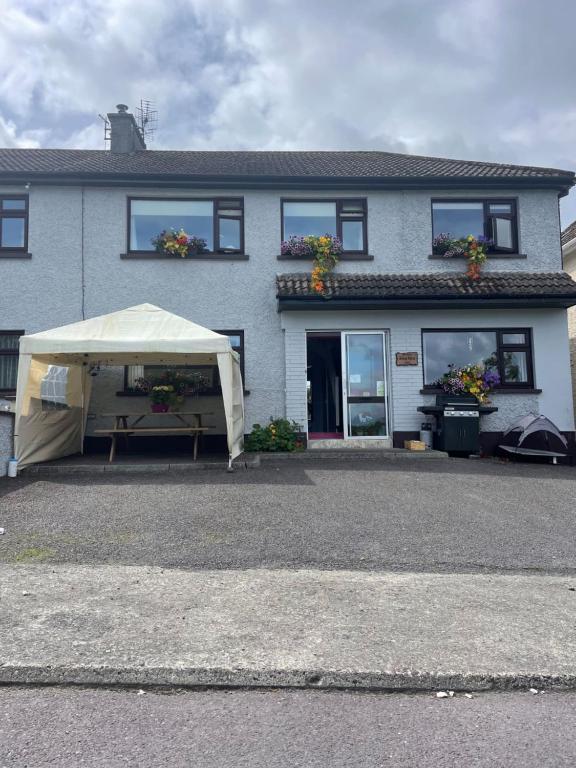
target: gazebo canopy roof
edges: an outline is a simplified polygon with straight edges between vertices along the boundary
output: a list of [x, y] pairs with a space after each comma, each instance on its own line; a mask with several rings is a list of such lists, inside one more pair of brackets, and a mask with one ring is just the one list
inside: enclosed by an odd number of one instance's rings
[[108, 358], [111, 362], [120, 359], [145, 359], [149, 356], [168, 358], [172, 355], [211, 355], [232, 351], [228, 338], [151, 304], [146, 303], [108, 314], [34, 334], [23, 336], [20, 343], [20, 352], [38, 357], [49, 356], [59, 359], [97, 359], [104, 363]]

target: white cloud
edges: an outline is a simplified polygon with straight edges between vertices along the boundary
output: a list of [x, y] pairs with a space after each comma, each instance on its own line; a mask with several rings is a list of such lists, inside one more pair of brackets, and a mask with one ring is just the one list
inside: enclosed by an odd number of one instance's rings
[[0, 146], [14, 148], [36, 148], [41, 147], [48, 131], [41, 129], [19, 132], [16, 125], [13, 121], [4, 119], [0, 114]]
[[345, 0], [77, 0], [0, 0], [0, 59], [3, 63], [0, 99], [11, 125], [0, 129], [0, 142], [38, 141], [49, 146], [103, 146], [97, 113], [111, 110], [120, 101], [136, 107], [141, 97], [154, 100], [160, 112], [156, 148], [369, 148], [562, 167], [576, 167], [573, 30], [576, 25], [576, 6], [569, 0], [545, 4], [538, 0], [366, 0], [355, 4]]

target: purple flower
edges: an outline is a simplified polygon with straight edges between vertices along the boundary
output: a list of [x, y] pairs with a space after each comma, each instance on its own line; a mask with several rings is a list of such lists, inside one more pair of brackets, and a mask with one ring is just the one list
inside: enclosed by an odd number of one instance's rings
[[482, 381], [486, 389], [492, 389], [500, 384], [500, 377], [498, 372], [490, 369], [485, 371], [482, 375]]
[[310, 244], [306, 241], [304, 237], [292, 236], [287, 240], [282, 242], [281, 247], [281, 255], [297, 257], [302, 257], [313, 258], [314, 254], [313, 250]]
[[484, 236], [480, 236], [477, 238], [477, 242], [488, 247], [490, 247], [494, 244], [492, 239], [488, 238]]
[[450, 370], [437, 382], [446, 393], [455, 395], [463, 392], [465, 388], [461, 376], [461, 370], [455, 368], [452, 364], [448, 366]]
[[448, 255], [449, 250], [454, 246], [454, 241], [449, 233], [439, 233], [433, 240], [433, 253], [440, 255]]

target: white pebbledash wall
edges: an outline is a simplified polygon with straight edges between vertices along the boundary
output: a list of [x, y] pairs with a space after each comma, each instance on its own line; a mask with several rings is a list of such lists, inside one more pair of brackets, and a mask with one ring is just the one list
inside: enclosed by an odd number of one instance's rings
[[[230, 196], [227, 190], [49, 187], [32, 185], [30, 189], [29, 259], [0, 261], [0, 329], [37, 332], [148, 301], [212, 329], [241, 329], [245, 330], [246, 404], [246, 428], [285, 413], [305, 424], [305, 328], [329, 322], [324, 312], [308, 317], [292, 312], [279, 315], [275, 295], [275, 274], [311, 270], [308, 262], [277, 259], [281, 240], [280, 198], [285, 197], [349, 197], [351, 193], [341, 190], [333, 194], [296, 190], [236, 191], [245, 201], [245, 243], [249, 261], [131, 260], [119, 258], [127, 249], [127, 196], [197, 197]], [[466, 263], [431, 260], [431, 197], [479, 197], [472, 192], [431, 191], [355, 191], [352, 195], [368, 199], [368, 245], [373, 261], [344, 261], [337, 267], [340, 272], [384, 273], [462, 272]], [[531, 396], [497, 396], [503, 410], [490, 425], [509, 420], [506, 415], [536, 404], [564, 428], [570, 428], [565, 381], [569, 373], [564, 312], [508, 314], [506, 325], [528, 324], [534, 326], [537, 385], [545, 391], [537, 399]], [[488, 271], [557, 271], [561, 269], [557, 194], [552, 191], [487, 190], [481, 195], [518, 197], [520, 250], [528, 258], [492, 260], [485, 266]], [[371, 327], [392, 329], [392, 351], [419, 351], [419, 328], [432, 326], [432, 313], [356, 313], [338, 313], [333, 328]], [[418, 394], [421, 384], [421, 370], [392, 368], [395, 429], [416, 429], [421, 419], [414, 408], [425, 399]], [[91, 412], [96, 414], [128, 407], [131, 411], [142, 410], [142, 400], [116, 397], [123, 385], [121, 369], [104, 372], [95, 379]], [[455, 311], [437, 317], [437, 325], [458, 327], [463, 325], [500, 326], [503, 313], [488, 311], [471, 318], [469, 313]], [[219, 411], [218, 399], [208, 398], [197, 406]], [[24, 187], [3, 187], [0, 192], [25, 192]], [[92, 418], [88, 426], [90, 432], [98, 423]], [[210, 423], [223, 424], [219, 414]]]
[[14, 414], [0, 411], [0, 477], [6, 476], [8, 462], [13, 454], [13, 436]]

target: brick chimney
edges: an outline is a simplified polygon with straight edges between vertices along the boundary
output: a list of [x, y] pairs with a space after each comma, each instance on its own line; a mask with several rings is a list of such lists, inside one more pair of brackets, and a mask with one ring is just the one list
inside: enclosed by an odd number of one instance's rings
[[107, 117], [110, 123], [110, 150], [114, 153], [131, 153], [146, 150], [146, 145], [144, 139], [133, 115], [127, 111], [129, 106], [122, 104], [117, 104], [117, 113], [108, 113]]

